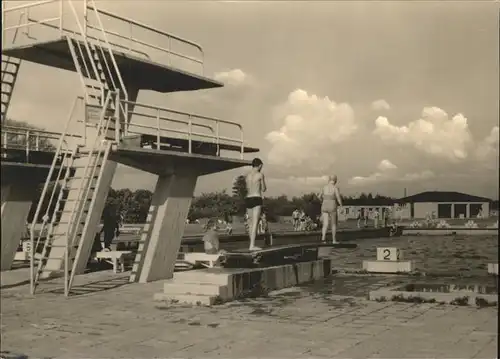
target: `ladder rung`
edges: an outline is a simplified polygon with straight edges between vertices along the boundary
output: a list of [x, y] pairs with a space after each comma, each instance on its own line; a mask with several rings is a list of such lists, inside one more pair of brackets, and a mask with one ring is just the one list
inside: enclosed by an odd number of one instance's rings
[[[74, 190], [78, 190], [81, 188], [79, 187], [72, 187], [68, 188], [63, 188], [63, 190], [70, 191]], [[94, 191], [96, 188], [96, 186], [92, 186], [87, 189]]]
[[75, 176], [67, 179], [69, 180], [73, 180], [78, 179], [78, 180], [87, 179], [96, 179], [100, 177], [97, 175], [93, 175], [95, 176]]
[[[62, 272], [65, 270], [63, 269], [47, 269], [45, 266], [39, 270], [38, 273], [39, 274], [46, 272]], [[49, 258], [52, 260], [64, 260], [64, 258]], [[72, 269], [69, 269], [68, 272], [71, 273], [72, 271]], [[75, 260], [73, 259], [69, 259], [73, 261]]]
[[[48, 244], [45, 246], [52, 248], [66, 248], [66, 245], [58, 245]], [[77, 248], [79, 246], [77, 245], [73, 245], [69, 247]]]
[[[72, 210], [60, 210], [56, 211], [56, 213], [70, 213], [74, 211]], [[89, 210], [89, 209], [83, 209], [84, 214], [86, 211], [88, 214]]]
[[[57, 236], [66, 236], [67, 234], [67, 232], [62, 232], [64, 233], [56, 233], [52, 234], [52, 237]], [[77, 233], [76, 236], [80, 236], [82, 235], [81, 231], [80, 233]]]
[[83, 200], [84, 201], [91, 201], [91, 198], [84, 199], [80, 198], [76, 198], [78, 199], [62, 199], [59, 201], [68, 202], [78, 202]]
[[[71, 168], [76, 169], [85, 169], [86, 167], [91, 168], [91, 166], [72, 166], [74, 165], [70, 166]], [[97, 164], [96, 167], [98, 168], [102, 166], [102, 164]]]
[[[70, 224], [70, 222], [58, 222], [57, 225], [66, 224]], [[85, 222], [83, 221], [78, 224], [85, 224]]]

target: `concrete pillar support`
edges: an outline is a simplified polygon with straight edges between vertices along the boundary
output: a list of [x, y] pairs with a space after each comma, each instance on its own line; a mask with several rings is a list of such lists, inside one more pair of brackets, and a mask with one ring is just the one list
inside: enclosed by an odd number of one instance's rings
[[191, 203], [198, 175], [195, 171], [177, 171], [170, 175], [162, 175], [158, 178], [150, 209], [141, 240], [141, 243], [131, 275], [130, 281], [144, 283], [157, 280], [172, 278], [177, 257], [185, 227], [185, 223]]
[[2, 183], [1, 188], [1, 271], [9, 270], [11, 267], [22, 236], [26, 229], [26, 223], [31, 207], [36, 195], [36, 191], [38, 183], [38, 178], [24, 178], [20, 177], [14, 182], [6, 183]]

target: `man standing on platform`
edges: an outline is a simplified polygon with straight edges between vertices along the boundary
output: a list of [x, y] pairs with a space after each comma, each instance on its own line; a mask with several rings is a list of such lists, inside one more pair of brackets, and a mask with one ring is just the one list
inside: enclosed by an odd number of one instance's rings
[[250, 241], [249, 250], [253, 251], [260, 250], [260, 248], [255, 246], [255, 242], [259, 223], [262, 211], [263, 199], [261, 194], [267, 190], [264, 174], [261, 171], [263, 166], [263, 162], [259, 158], [255, 158], [252, 162], [252, 168], [250, 173], [246, 177], [247, 196], [245, 199], [245, 204], [250, 222], [249, 235]]

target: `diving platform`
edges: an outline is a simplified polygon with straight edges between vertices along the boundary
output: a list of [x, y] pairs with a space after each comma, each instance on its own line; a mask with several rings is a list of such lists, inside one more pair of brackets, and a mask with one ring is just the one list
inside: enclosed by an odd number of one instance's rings
[[[171, 66], [154, 62], [149, 59], [137, 56], [112, 47], [115, 60], [125, 82], [134, 84], [135, 88], [139, 90], [150, 90], [162, 93], [216, 88], [223, 87], [223, 84], [212, 79]], [[18, 58], [25, 61], [75, 72], [77, 71], [68, 44], [67, 38], [64, 34], [61, 38], [55, 40], [2, 49], [3, 55]], [[89, 40], [98, 50], [106, 54], [107, 50], [96, 41]], [[83, 40], [72, 39], [77, 41], [83, 46]], [[108, 61], [111, 61], [109, 54], [107, 54]]]
[[[134, 85], [135, 90], [149, 90], [165, 93], [179, 91], [190, 91], [223, 87], [222, 83], [204, 76], [204, 50], [199, 44], [132, 19], [98, 8], [93, 0], [83, 2], [62, 0], [42, 0], [3, 8], [2, 54], [13, 58], [70, 71], [78, 72], [68, 41], [68, 37], [80, 49], [90, 48], [103, 56], [101, 60], [118, 69], [125, 83]], [[79, 57], [86, 56], [80, 52]]]
[[254, 153], [260, 151], [256, 148], [232, 145], [225, 143], [218, 143], [177, 138], [162, 137], [158, 138], [152, 135], [135, 135], [123, 140], [114, 147], [110, 157], [113, 160], [119, 163], [151, 173], [159, 175], [171, 173], [177, 168], [188, 165], [189, 167], [196, 168], [199, 175], [203, 175], [225, 171], [244, 166], [248, 166], [252, 163], [247, 160], [224, 157], [220, 155], [221, 151], [230, 151], [244, 153]]
[[110, 153], [110, 159], [116, 162], [154, 174], [161, 175], [172, 173], [178, 168], [188, 166], [196, 169], [199, 176], [203, 175], [220, 172], [251, 165], [251, 161], [238, 159], [215, 157], [215, 156], [165, 150], [160, 151], [149, 149], [140, 148], [129, 149], [120, 145]]

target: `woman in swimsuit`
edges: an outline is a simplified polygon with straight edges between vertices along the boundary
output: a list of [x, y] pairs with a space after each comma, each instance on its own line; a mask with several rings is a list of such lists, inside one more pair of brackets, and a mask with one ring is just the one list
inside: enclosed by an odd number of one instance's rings
[[323, 222], [322, 231], [322, 242], [326, 242], [326, 235], [328, 228], [329, 222], [331, 222], [332, 234], [332, 243], [336, 243], [336, 233], [338, 218], [337, 210], [338, 206], [342, 206], [341, 196], [337, 187], [336, 188], [337, 178], [334, 174], [334, 176], [329, 176], [329, 181], [322, 189], [320, 196], [322, 200], [322, 204], [321, 209]]

